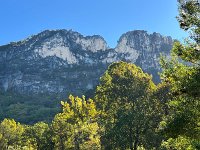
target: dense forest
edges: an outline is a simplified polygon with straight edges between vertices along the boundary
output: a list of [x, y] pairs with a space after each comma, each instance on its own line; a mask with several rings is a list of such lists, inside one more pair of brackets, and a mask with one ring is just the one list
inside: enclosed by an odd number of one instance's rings
[[[151, 76], [143, 72], [142, 69], [133, 64], [125, 62], [117, 62], [110, 65], [104, 74], [100, 79], [100, 83], [89, 100], [86, 96], [78, 97], [71, 95], [65, 100], [61, 100], [61, 109], [53, 109], [55, 105], [59, 105], [57, 101], [47, 101], [48, 97], [44, 97], [46, 103], [39, 102], [31, 111], [33, 118], [29, 118], [28, 123], [35, 117], [42, 117], [37, 120], [47, 120], [47, 122], [40, 122], [30, 125], [23, 124], [7, 117], [2, 108], [0, 111], [1, 118], [5, 118], [0, 124], [0, 149], [29, 150], [33, 149], [44, 150], [58, 149], [59, 150], [92, 150], [101, 149], [110, 150], [114, 149], [119, 150], [125, 150], [129, 149], [134, 150], [200, 150], [200, 67], [199, 63], [200, 57], [200, 8], [198, 2], [192, 0], [188, 1], [179, 1], [179, 15], [177, 18], [180, 24], [180, 27], [186, 31], [190, 32], [190, 35], [184, 44], [176, 41], [171, 52], [171, 56], [170, 60], [162, 56], [160, 61], [163, 71], [160, 75], [162, 82], [155, 86]], [[23, 104], [16, 104], [10, 107], [10, 112], [14, 109], [23, 109]], [[51, 121], [45, 117], [45, 113], [50, 113], [55, 118]], [[44, 109], [38, 110], [36, 106], [41, 105], [48, 105], [49, 109]], [[24, 101], [24, 105], [28, 105], [31, 100], [25, 101], [23, 96], [18, 98]], [[1, 93], [1, 98], [9, 99], [10, 95]], [[28, 120], [28, 114], [24, 115], [22, 110], [20, 118], [25, 115]], [[10, 105], [8, 100], [6, 104], [2, 103], [0, 107], [4, 105]]]

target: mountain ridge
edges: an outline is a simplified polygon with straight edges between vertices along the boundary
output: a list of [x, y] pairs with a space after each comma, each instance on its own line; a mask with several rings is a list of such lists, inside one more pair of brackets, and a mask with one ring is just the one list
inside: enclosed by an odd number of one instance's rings
[[75, 31], [62, 29], [63, 30], [46, 30], [36, 35], [31, 36], [24, 40], [0, 46], [0, 89], [4, 91], [12, 91], [29, 94], [37, 93], [62, 93], [64, 92], [76, 94], [78, 95], [91, 89], [95, 88], [99, 81], [99, 77], [103, 74], [106, 69], [111, 62], [121, 61], [121, 60], [134, 63], [142, 68], [146, 72], [152, 74], [155, 82], [159, 82], [159, 78], [157, 74], [160, 70], [159, 61], [160, 52], [168, 57], [174, 40], [168, 36], [162, 36], [161, 34], [157, 33], [148, 34], [147, 31], [141, 30], [128, 31], [120, 37], [115, 48], [110, 48], [105, 40], [101, 35], [85, 36]]

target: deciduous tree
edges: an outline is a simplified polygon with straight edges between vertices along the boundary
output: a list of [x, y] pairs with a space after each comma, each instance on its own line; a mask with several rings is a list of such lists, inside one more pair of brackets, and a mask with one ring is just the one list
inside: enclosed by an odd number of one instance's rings
[[52, 128], [54, 133], [54, 140], [57, 148], [62, 150], [67, 149], [83, 150], [90, 149], [100, 149], [100, 137], [98, 133], [99, 127], [97, 121], [98, 117], [98, 113], [96, 109], [96, 106], [92, 99], [86, 100], [84, 96], [81, 98], [70, 95], [69, 97], [69, 101], [65, 102], [61, 102], [63, 109], [62, 113], [57, 114], [54, 119], [52, 124]]
[[101, 124], [104, 128], [104, 132], [102, 134], [102, 142], [106, 149], [132, 149], [136, 150], [139, 146], [146, 145], [147, 140], [146, 136], [148, 132], [153, 133], [156, 125], [159, 121], [157, 117], [159, 113], [158, 114], [158, 110], [157, 99], [150, 98], [153, 92], [156, 88], [155, 84], [152, 81], [152, 77], [144, 72], [138, 67], [133, 64], [128, 63], [124, 62], [112, 63], [100, 80], [100, 85], [97, 87], [95, 99], [97, 103], [98, 108], [102, 111], [101, 116]]

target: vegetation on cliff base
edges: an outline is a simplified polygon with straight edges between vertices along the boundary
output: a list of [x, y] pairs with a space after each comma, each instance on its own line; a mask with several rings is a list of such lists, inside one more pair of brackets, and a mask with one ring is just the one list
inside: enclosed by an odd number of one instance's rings
[[158, 86], [154, 84], [150, 75], [146, 74], [138, 67], [133, 64], [122, 62], [113, 63], [101, 78], [100, 83], [95, 92], [94, 101], [90, 99], [87, 100], [84, 96], [81, 98], [70, 95], [66, 101], [61, 101], [62, 111], [56, 114], [52, 122], [48, 124], [43, 122], [39, 122], [32, 125], [24, 125], [19, 123], [12, 119], [4, 119], [0, 124], [0, 149], [37, 149], [41, 150], [48, 149], [68, 150], [73, 149], [77, 150], [98, 149], [103, 149], [108, 150], [113, 149], [117, 149], [127, 150], [125, 149], [138, 150], [144, 149], [153, 150], [200, 150], [200, 67], [199, 63], [200, 59], [200, 21], [199, 17], [200, 13], [200, 6], [198, 2], [193, 0], [186, 1], [180, 0], [179, 5], [180, 14], [178, 18], [181, 27], [192, 34], [186, 44], [182, 44], [176, 41], [172, 50], [172, 60], [161, 59], [163, 70], [161, 75], [162, 81]]

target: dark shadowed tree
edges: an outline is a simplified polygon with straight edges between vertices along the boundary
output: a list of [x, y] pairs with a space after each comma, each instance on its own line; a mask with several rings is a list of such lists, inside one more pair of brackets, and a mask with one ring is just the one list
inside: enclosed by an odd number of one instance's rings
[[144, 72], [138, 67], [133, 64], [128, 63], [124, 62], [118, 62], [112, 64], [101, 78], [100, 81], [100, 85], [97, 87], [95, 99], [98, 107], [101, 111], [101, 119], [100, 123], [104, 129], [102, 133], [102, 143], [105, 149], [127, 149], [136, 150], [140, 146], [145, 146], [150, 145], [153, 147], [151, 144], [147, 144], [148, 141], [146, 137], [148, 133], [154, 133], [154, 128], [158, 125], [159, 119], [155, 116], [159, 116], [158, 110], [159, 108], [157, 99], [150, 98], [156, 87], [152, 81], [152, 77]]

